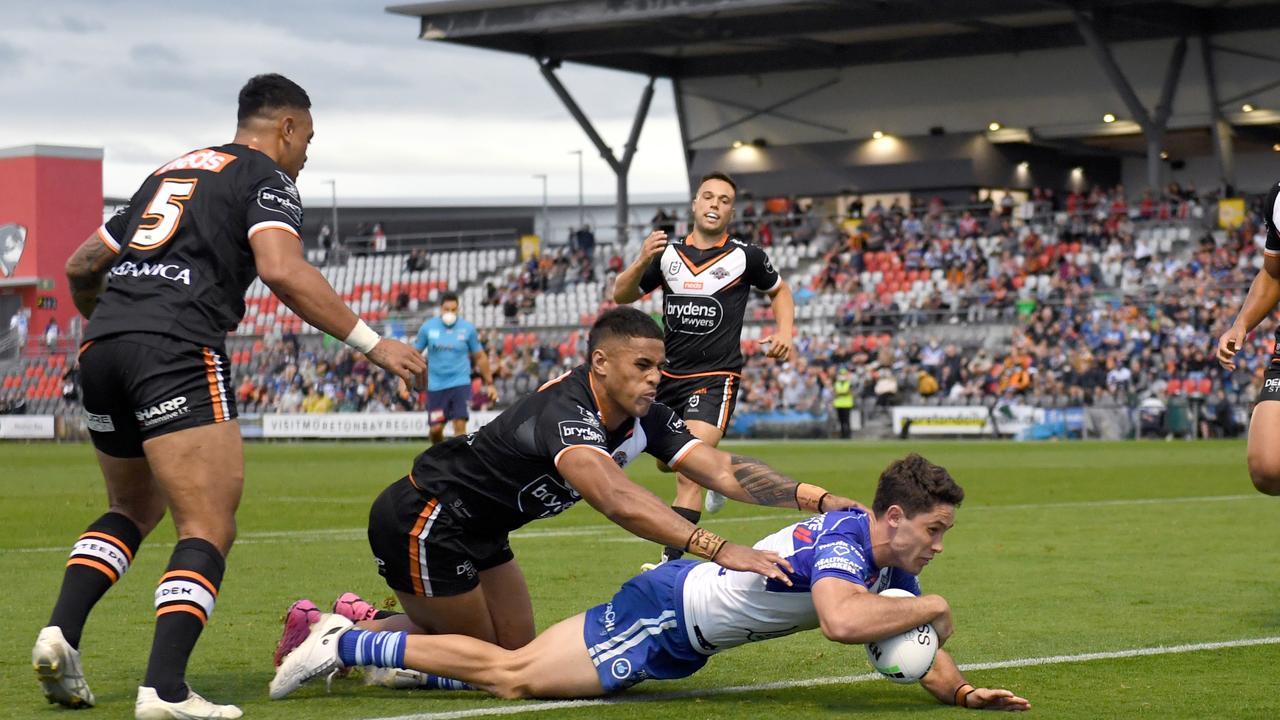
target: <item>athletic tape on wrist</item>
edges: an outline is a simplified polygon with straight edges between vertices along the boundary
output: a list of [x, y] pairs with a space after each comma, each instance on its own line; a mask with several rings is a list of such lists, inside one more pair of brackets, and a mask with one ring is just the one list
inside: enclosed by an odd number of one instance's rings
[[821, 487], [807, 483], [799, 483], [796, 487], [796, 502], [798, 509], [805, 511], [816, 512], [821, 512], [821, 500], [830, 493]]
[[685, 551], [708, 560], [713, 560], [726, 542], [724, 539], [702, 528], [696, 528], [691, 535], [685, 546]]
[[956, 689], [954, 696], [954, 705], [967, 708], [966, 702], [968, 697], [975, 689], [971, 684], [965, 683]]
[[381, 337], [374, 331], [362, 320], [359, 320], [344, 341], [344, 343], [356, 350], [366, 354], [372, 350], [380, 341]]

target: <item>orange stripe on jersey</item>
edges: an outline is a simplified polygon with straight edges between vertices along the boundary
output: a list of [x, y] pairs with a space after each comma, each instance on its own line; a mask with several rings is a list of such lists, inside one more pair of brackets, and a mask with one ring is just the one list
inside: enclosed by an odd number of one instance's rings
[[79, 349], [79, 354], [84, 352], [96, 341], [89, 340], [81, 345]]
[[216, 598], [219, 591], [215, 588], [214, 584], [202, 575], [196, 572], [187, 570], [174, 570], [165, 573], [161, 578], [160, 583], [174, 579], [189, 579], [195, 581], [202, 586]]
[[699, 377], [720, 376], [729, 376], [737, 378], [741, 378], [741, 374], [736, 372], [728, 371], [713, 371], [685, 374], [676, 374], [663, 370], [662, 375], [666, 377], [678, 379], [683, 379]]
[[409, 554], [410, 558], [409, 573], [416, 596], [425, 596], [425, 589], [421, 575], [419, 549], [419, 540], [418, 536], [423, 530], [428, 520], [435, 510], [439, 500], [433, 498], [425, 506], [419, 515], [409, 536]]
[[609, 426], [610, 422], [609, 418], [606, 414], [605, 409], [605, 405], [601, 401], [601, 397], [597, 390], [592, 374], [588, 370], [588, 376], [590, 389], [602, 421], [606, 428]]
[[727, 256], [733, 250], [730, 250], [720, 253], [704, 262], [700, 264], [695, 265], [682, 253], [676, 250], [677, 255], [692, 274], [696, 276]]
[[[722, 235], [718, 241], [709, 248], [705, 249], [712, 249], [724, 246], [729, 238], [729, 234], [727, 232]], [[693, 238], [693, 233], [689, 233], [684, 239], [683, 244], [688, 245], [692, 245], [691, 241]]]
[[97, 538], [109, 541], [123, 551], [130, 563], [134, 560], [133, 555], [126, 543], [115, 537], [107, 534], [95, 531], [88, 531], [79, 536], [82, 538]]
[[97, 560], [89, 558], [73, 557], [67, 561], [66, 566], [79, 565], [85, 566], [99, 571], [108, 576], [112, 584], [116, 583], [119, 578], [118, 573], [108, 565]]
[[567, 371], [543, 384], [537, 389], [537, 392], [541, 392], [546, 389], [564, 380], [572, 371]]
[[723, 433], [726, 429], [729, 416], [730, 401], [733, 396], [733, 378], [725, 378], [724, 391], [720, 411], [720, 417], [717, 426]]
[[182, 604], [178, 605], [168, 605], [158, 608], [156, 612], [156, 617], [177, 612], [184, 612], [189, 613], [197, 617], [203, 625], [207, 623], [207, 615], [202, 609], [196, 606]]
[[211, 396], [215, 423], [221, 423], [224, 419], [222, 409], [221, 394], [217, 374], [217, 368], [211, 351], [207, 347], [203, 349], [204, 360], [207, 368], [206, 375], [209, 387], [210, 396]]

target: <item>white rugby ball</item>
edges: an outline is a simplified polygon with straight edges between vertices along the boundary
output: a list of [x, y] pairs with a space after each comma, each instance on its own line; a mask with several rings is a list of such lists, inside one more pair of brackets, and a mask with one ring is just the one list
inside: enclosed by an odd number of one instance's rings
[[[925, 624], [896, 635], [868, 643], [866, 647], [868, 658], [874, 668], [891, 681], [902, 684], [915, 683], [925, 676], [933, 665], [938, 647], [938, 638], [931, 624]], [[914, 597], [910, 592], [890, 587], [878, 594], [887, 597]]]

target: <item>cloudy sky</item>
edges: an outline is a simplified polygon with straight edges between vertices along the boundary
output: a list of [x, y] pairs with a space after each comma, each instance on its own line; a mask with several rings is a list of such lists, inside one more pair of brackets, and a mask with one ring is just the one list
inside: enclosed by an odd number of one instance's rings
[[[0, 10], [0, 98], [0, 147], [45, 143], [104, 147], [104, 189], [108, 196], [128, 196], [149, 171], [191, 148], [227, 142], [234, 132], [237, 90], [249, 76], [265, 71], [285, 74], [309, 90], [317, 135], [299, 184], [306, 198], [328, 204], [328, 178], [336, 179], [340, 201], [394, 198], [432, 204], [457, 199], [540, 200], [541, 183], [530, 176], [546, 172], [552, 197], [577, 200], [577, 159], [570, 151], [584, 149], [587, 196], [613, 197], [614, 176], [527, 57], [418, 41], [416, 19], [384, 12], [389, 2], [373, 0], [227, 0], [177, 3], [148, 0], [4, 0]], [[670, 84], [660, 80], [630, 176], [632, 194], [678, 197], [688, 192]], [[566, 65], [559, 75], [620, 156], [645, 79], [640, 76]]]

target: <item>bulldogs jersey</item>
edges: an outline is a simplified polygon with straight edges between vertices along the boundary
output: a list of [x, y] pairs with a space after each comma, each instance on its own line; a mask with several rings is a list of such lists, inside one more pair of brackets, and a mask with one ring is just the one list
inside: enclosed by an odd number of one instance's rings
[[661, 286], [664, 292], [665, 342], [669, 374], [675, 376], [714, 371], [739, 371], [743, 364], [740, 346], [743, 320], [750, 288], [772, 293], [782, 281], [762, 249], [726, 235], [710, 249], [700, 249], [690, 244], [687, 237], [683, 243], [671, 243], [648, 266], [640, 281], [641, 293], [647, 293]]
[[825, 513], [789, 526], [759, 541], [754, 547], [761, 550], [771, 550], [788, 559], [795, 571], [789, 575], [792, 587], [754, 573], [728, 570], [712, 563], [699, 563], [691, 568], [683, 580], [682, 605], [684, 626], [691, 646], [707, 656], [745, 643], [783, 636], [817, 627], [819, 623], [810, 592], [813, 584], [823, 577], [834, 577], [863, 586], [874, 594], [888, 588], [899, 588], [919, 596], [921, 590], [916, 576], [899, 569], [877, 567], [871, 554], [870, 516], [860, 509]]
[[583, 364], [522, 399], [478, 431], [434, 445], [416, 458], [411, 477], [422, 492], [440, 499], [440, 503], [468, 522], [491, 530], [509, 532], [533, 520], [558, 515], [581, 499], [579, 494], [559, 473], [558, 464], [565, 453], [575, 450], [601, 453], [623, 467], [645, 451], [670, 466], [681, 459], [700, 442], [688, 431], [684, 421], [665, 405], [654, 403], [645, 418], [627, 418], [616, 430], [609, 431], [604, 423], [587, 366]]
[[299, 237], [303, 214], [300, 197], [292, 179], [267, 155], [244, 145], [231, 144], [193, 151], [160, 167], [142, 185], [127, 205], [97, 230], [100, 240], [117, 255], [84, 337], [93, 339], [126, 332], [157, 333], [219, 348], [244, 315], [244, 294], [257, 275], [249, 238], [262, 229], [277, 228]]

